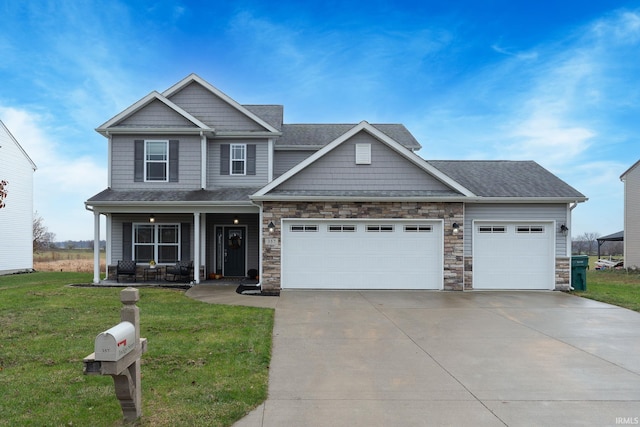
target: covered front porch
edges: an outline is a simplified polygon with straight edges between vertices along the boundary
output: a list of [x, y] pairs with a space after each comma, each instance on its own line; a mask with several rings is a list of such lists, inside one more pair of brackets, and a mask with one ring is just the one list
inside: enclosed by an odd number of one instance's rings
[[[106, 271], [100, 272], [98, 244], [94, 252], [94, 283], [100, 283], [102, 279], [117, 283], [118, 261], [135, 261], [135, 274], [126, 277], [127, 281], [146, 283], [150, 281], [171, 281], [198, 284], [208, 279], [245, 278], [249, 270], [255, 270], [259, 276], [262, 270], [260, 253], [261, 249], [261, 208], [255, 205], [219, 206], [201, 207], [185, 213], [185, 207], [156, 206], [147, 206], [142, 213], [138, 205], [136, 212], [132, 207], [105, 210], [93, 207], [94, 219], [94, 240], [101, 241], [101, 217], [105, 218], [103, 225], [106, 237]], [[188, 277], [167, 274], [177, 262], [191, 262], [191, 269]]]

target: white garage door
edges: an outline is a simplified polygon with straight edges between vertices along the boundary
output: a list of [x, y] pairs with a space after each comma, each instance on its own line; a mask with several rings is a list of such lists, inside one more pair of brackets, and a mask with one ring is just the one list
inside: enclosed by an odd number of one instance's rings
[[410, 221], [316, 220], [312, 221], [284, 220], [282, 239], [282, 288], [335, 289], [441, 289], [443, 282], [443, 262], [442, 221]]
[[474, 229], [473, 244], [473, 289], [553, 289], [555, 280], [554, 233], [554, 223], [534, 223], [484, 222], [476, 221], [473, 225]]

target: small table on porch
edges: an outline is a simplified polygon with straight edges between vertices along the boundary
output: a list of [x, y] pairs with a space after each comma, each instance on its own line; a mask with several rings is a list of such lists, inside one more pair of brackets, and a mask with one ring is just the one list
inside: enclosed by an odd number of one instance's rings
[[162, 272], [161, 267], [148, 267], [144, 268], [144, 281], [155, 280], [163, 279], [162, 278]]

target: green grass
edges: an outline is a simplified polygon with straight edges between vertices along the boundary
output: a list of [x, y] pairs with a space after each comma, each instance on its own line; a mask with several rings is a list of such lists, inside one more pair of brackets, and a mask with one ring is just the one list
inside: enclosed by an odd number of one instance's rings
[[[95, 335], [120, 322], [119, 288], [69, 287], [69, 283], [88, 283], [92, 276], [85, 273], [55, 273], [26, 274], [0, 277], [0, 426], [112, 426], [123, 425], [121, 410], [114, 392], [113, 380], [108, 376], [86, 376], [82, 374], [82, 358], [93, 352]], [[186, 297], [182, 291], [156, 288], [140, 288], [141, 336], [148, 338], [148, 351], [142, 357], [142, 384], [143, 418], [136, 424], [143, 426], [229, 426], [266, 399], [274, 310], [206, 304]]]
[[590, 269], [587, 273], [587, 290], [583, 292], [578, 291], [574, 292], [577, 295], [626, 308], [640, 312], [640, 272], [636, 271], [616, 270], [609, 270], [597, 271]]

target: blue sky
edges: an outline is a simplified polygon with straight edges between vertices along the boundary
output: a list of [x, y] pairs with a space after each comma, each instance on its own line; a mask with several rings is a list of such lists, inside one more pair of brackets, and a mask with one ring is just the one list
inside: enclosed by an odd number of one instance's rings
[[106, 187], [106, 140], [93, 129], [153, 90], [163, 91], [193, 71], [242, 104], [284, 104], [286, 123], [359, 123], [403, 123], [424, 147], [418, 154], [427, 159], [490, 159], [535, 160], [591, 199], [574, 210], [572, 236], [593, 232], [604, 235], [622, 230], [623, 186], [618, 177], [640, 158], [640, 1], [430, 1], [278, 1], [30, 1], [0, 0], [0, 118], [36, 163], [34, 204], [47, 227], [61, 240], [93, 239], [93, 215], [84, 209], [84, 201]]

